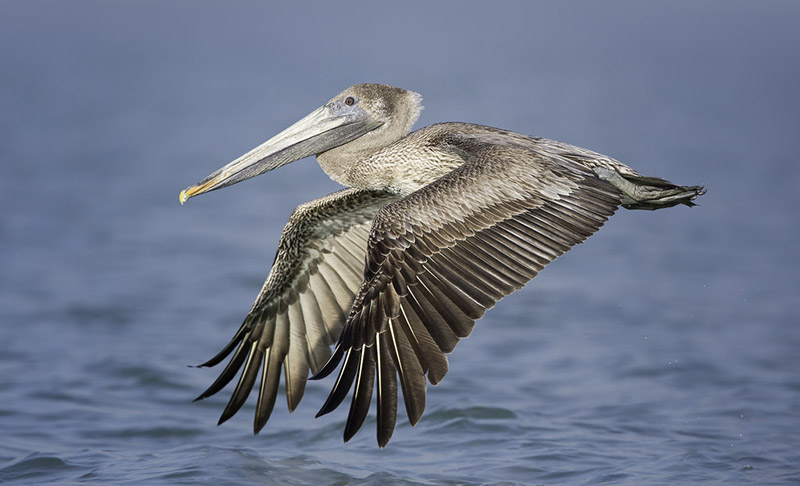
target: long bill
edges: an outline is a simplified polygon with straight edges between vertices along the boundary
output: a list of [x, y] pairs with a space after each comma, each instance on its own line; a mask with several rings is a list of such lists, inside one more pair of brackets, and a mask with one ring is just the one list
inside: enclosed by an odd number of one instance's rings
[[375, 120], [362, 108], [355, 106], [347, 106], [335, 100], [314, 111], [277, 135], [213, 173], [194, 185], [181, 191], [179, 198], [182, 205], [191, 197], [228, 186], [259, 175], [308, 156], [318, 154], [351, 141], [380, 126], [381, 122]]

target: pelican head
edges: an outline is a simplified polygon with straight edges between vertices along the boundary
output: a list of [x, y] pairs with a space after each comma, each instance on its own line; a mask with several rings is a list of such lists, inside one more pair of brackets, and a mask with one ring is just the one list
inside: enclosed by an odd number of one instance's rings
[[421, 110], [421, 96], [416, 93], [387, 85], [375, 84], [357, 84], [343, 91], [325, 104], [275, 136], [180, 193], [181, 205], [191, 197], [237, 183], [264, 173], [308, 156], [321, 154], [347, 145], [346, 153], [355, 152], [367, 152], [381, 148], [407, 135]]

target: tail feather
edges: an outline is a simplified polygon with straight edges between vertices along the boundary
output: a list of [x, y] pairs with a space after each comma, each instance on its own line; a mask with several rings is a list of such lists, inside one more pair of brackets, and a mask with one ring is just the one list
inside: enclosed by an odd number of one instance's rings
[[604, 167], [596, 167], [595, 172], [599, 177], [615, 186], [623, 193], [622, 206], [627, 209], [638, 209], [653, 210], [670, 207], [680, 204], [691, 206], [697, 205], [692, 201], [707, 192], [703, 186], [681, 186], [673, 184], [663, 179], [636, 175], [622, 174]]

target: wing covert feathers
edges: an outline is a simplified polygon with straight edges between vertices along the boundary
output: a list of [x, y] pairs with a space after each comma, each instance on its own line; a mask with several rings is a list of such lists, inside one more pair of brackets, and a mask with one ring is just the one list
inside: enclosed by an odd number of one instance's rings
[[404, 198], [379, 209], [369, 236], [364, 280], [349, 313], [334, 355], [313, 379], [328, 375], [342, 362], [338, 377], [318, 417], [336, 408], [355, 384], [344, 436], [347, 442], [363, 423], [372, 399], [372, 387], [377, 391], [377, 438], [381, 448], [390, 440], [395, 424], [399, 382], [409, 422], [416, 425], [425, 407], [426, 382], [438, 383], [447, 371], [447, 354], [472, 331], [475, 321], [503, 297], [522, 287], [551, 261], [595, 232], [619, 206], [621, 196], [617, 189], [596, 177], [590, 168], [555, 154], [543, 154], [521, 144], [500, 145], [477, 136], [450, 136], [438, 142], [447, 149], [465, 155], [466, 163], [443, 177]]

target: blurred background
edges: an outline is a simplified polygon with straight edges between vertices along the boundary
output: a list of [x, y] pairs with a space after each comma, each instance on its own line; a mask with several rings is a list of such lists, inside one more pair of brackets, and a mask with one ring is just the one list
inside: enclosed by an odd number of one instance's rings
[[[0, 1], [0, 476], [3, 484], [554, 484], [795, 483], [800, 480], [800, 279], [797, 142], [800, 125], [800, 4], [791, 0], [392, 2], [36, 1]], [[314, 421], [332, 382], [312, 382], [300, 407], [290, 416], [280, 398], [270, 422], [258, 437], [251, 434], [253, 402], [222, 427], [214, 426], [229, 394], [191, 403], [220, 371], [190, 368], [215, 354], [236, 331], [268, 272], [283, 225], [294, 206], [337, 189], [311, 158], [180, 206], [177, 193], [297, 120], [348, 86], [361, 81], [393, 84], [423, 94], [425, 109], [416, 127], [443, 121], [475, 122], [568, 142], [610, 155], [649, 175], [708, 188], [696, 208], [679, 207], [656, 212], [620, 210], [599, 233], [549, 266], [539, 277], [491, 311], [450, 357], [451, 371], [439, 386], [429, 387], [427, 412], [413, 430], [401, 416], [392, 442], [382, 451], [375, 445], [373, 417], [349, 444], [341, 444], [344, 410]]]

